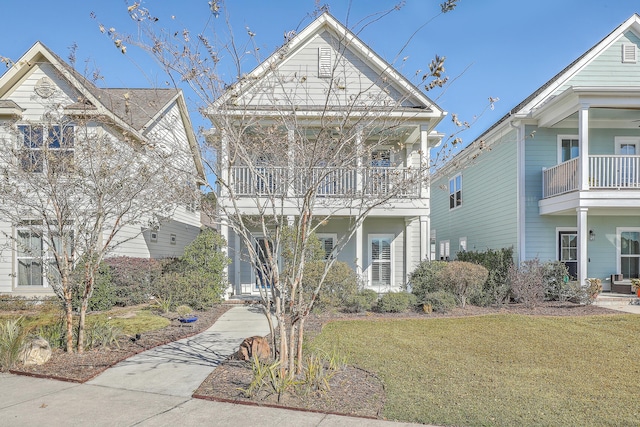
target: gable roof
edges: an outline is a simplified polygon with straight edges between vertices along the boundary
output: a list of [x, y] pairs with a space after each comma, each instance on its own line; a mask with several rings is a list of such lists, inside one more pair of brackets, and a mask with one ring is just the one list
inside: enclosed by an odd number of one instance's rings
[[[411, 105], [400, 108], [416, 113], [421, 112], [440, 117], [447, 115], [437, 105], [418, 88], [363, 42], [353, 33], [326, 11], [315, 20], [278, 49], [246, 76], [241, 78], [227, 89], [212, 105], [211, 110], [219, 110], [225, 108], [234, 111], [233, 102], [236, 95], [246, 93], [256, 86], [258, 81], [268, 75], [281, 66], [283, 62], [292, 57], [310, 41], [315, 36], [327, 31], [340, 41], [341, 45], [361, 59], [364, 64], [374, 70], [379, 77], [379, 81], [391, 86], [408, 99]], [[296, 105], [297, 112], [304, 107]]]
[[[204, 181], [206, 179], [198, 145], [187, 110], [182, 91], [178, 89], [158, 89], [150, 88], [126, 89], [100, 88], [80, 74], [75, 69], [42, 43], [38, 41], [6, 72], [0, 78], [0, 98], [23, 77], [27, 74], [34, 64], [44, 61], [51, 64], [81, 95], [77, 102], [64, 106], [67, 111], [80, 110], [97, 114], [107, 118], [126, 134], [140, 141], [145, 141], [144, 132], [149, 125], [159, 118], [170, 105], [177, 103], [180, 110], [190, 148], [199, 177]], [[19, 109], [20, 107], [12, 101], [0, 99], [0, 106], [5, 109]]]
[[635, 13], [606, 36], [550, 79], [535, 91], [509, 111], [480, 135], [471, 143], [455, 156], [457, 158], [465, 155], [473, 157], [478, 145], [483, 146], [482, 142], [498, 128], [507, 122], [512, 118], [526, 118], [531, 116], [535, 109], [542, 106], [555, 97], [554, 93], [566, 82], [595, 58], [614, 43], [626, 32], [630, 30], [634, 31], [636, 34], [640, 34], [640, 15]]

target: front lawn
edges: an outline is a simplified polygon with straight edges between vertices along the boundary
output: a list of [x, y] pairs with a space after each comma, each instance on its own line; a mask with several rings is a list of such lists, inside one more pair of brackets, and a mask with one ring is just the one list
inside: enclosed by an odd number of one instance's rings
[[506, 314], [475, 317], [435, 319], [334, 321], [325, 326], [321, 334], [314, 339], [312, 346], [346, 354], [350, 363], [376, 373], [384, 382], [387, 395], [384, 416], [389, 419], [441, 425], [480, 426], [637, 426], [640, 422], [640, 315], [562, 317], [540, 317]]

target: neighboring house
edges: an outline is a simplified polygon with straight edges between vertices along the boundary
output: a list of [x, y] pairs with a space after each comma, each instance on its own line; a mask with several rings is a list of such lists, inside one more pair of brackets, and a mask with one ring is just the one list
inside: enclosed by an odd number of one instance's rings
[[[323, 222], [317, 233], [328, 255], [339, 241], [345, 244], [337, 259], [346, 262], [359, 274], [366, 286], [379, 292], [398, 290], [406, 283], [407, 276], [428, 253], [429, 229], [429, 187], [425, 179], [414, 183], [372, 209], [350, 237], [348, 231], [358, 210], [355, 203], [368, 198], [383, 198], [393, 185], [390, 179], [427, 168], [429, 150], [443, 138], [434, 129], [446, 114], [417, 88], [328, 13], [324, 13], [303, 30], [286, 41], [283, 46], [239, 82], [229, 88], [207, 113], [216, 127], [213, 131], [222, 141], [219, 154], [220, 180], [229, 184], [219, 188], [219, 208], [241, 212], [247, 219], [268, 205], [267, 193], [285, 192], [286, 196], [274, 210], [288, 217], [290, 224], [299, 214], [298, 207], [305, 194], [304, 184], [289, 181], [289, 188], [278, 189], [285, 176], [309, 177], [313, 173], [327, 173], [323, 161], [310, 161], [301, 154], [283, 152], [286, 162], [257, 154], [253, 164], [240, 164], [224, 139], [242, 125], [250, 137], [252, 127], [269, 127], [276, 123], [289, 123], [279, 143], [293, 147], [300, 134], [313, 145], [314, 132], [321, 134], [345, 116], [345, 120], [335, 127], [336, 139], [352, 138], [352, 151], [362, 147], [367, 154], [353, 159], [352, 163], [325, 175], [315, 195], [314, 219]], [[232, 262], [228, 270], [231, 291], [237, 295], [258, 293], [259, 275], [248, 261], [246, 246], [222, 213], [220, 230], [229, 243], [228, 252]], [[397, 125], [385, 144], [367, 152], [366, 147], [372, 147], [372, 127], [383, 129], [391, 123]], [[266, 242], [257, 226], [252, 244], [258, 248]], [[366, 117], [371, 117], [374, 111], [377, 118], [363, 126]], [[327, 145], [319, 149], [329, 153], [334, 149]]]
[[558, 260], [566, 264], [572, 276], [584, 284], [586, 278], [601, 278], [605, 290], [612, 290], [611, 275], [620, 273], [628, 284], [613, 289], [629, 291], [628, 278], [640, 277], [640, 59], [638, 54], [640, 42], [640, 16], [634, 15], [509, 112], [437, 172], [432, 180], [432, 231], [438, 259], [454, 259], [460, 250], [477, 251], [513, 247], [517, 262], [539, 258], [542, 262]]
[[[56, 102], [55, 108], [70, 122], [65, 127], [64, 138], [77, 132], [73, 120], [83, 114], [92, 114], [96, 117], [92, 130], [102, 135], [107, 134], [123, 144], [152, 140], [162, 146], [171, 147], [171, 153], [181, 153], [181, 164], [193, 171], [192, 176], [197, 176], [200, 185], [205, 179], [198, 144], [190, 121], [182, 92], [174, 89], [120, 89], [98, 88], [38, 41], [0, 77], [0, 115], [2, 138], [6, 141], [15, 140], [17, 150], [29, 144], [35, 150], [42, 144], [43, 134], [51, 136], [55, 129], [46, 129], [47, 125], [40, 124], [45, 112], [43, 104]], [[115, 240], [124, 241], [109, 256], [126, 256], [148, 258], [172, 257], [181, 255], [185, 246], [199, 234], [201, 224], [199, 210], [193, 205], [177, 207], [158, 229], [149, 230], [131, 226], [122, 230]], [[29, 239], [28, 247], [43, 248], [42, 235], [24, 231], [4, 218], [0, 218], [0, 293], [31, 295], [53, 293], [41, 268], [47, 256], [15, 250], [20, 240]], [[74, 145], [70, 145], [62, 155], [74, 155]], [[40, 159], [35, 151], [29, 161], [31, 166]], [[33, 173], [42, 172], [35, 167]], [[76, 144], [81, 143], [76, 135]]]

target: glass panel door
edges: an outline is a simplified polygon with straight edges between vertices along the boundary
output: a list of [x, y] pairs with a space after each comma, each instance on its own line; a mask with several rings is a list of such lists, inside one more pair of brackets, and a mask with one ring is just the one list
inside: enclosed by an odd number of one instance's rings
[[570, 277], [574, 279], [577, 277], [577, 247], [578, 237], [577, 232], [571, 231], [559, 232], [559, 252], [558, 250], [559, 259], [568, 269]]

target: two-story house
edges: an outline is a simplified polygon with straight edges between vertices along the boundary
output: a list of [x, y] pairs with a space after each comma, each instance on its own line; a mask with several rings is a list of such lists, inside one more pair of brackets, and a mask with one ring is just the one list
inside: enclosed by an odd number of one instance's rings
[[[2, 161], [16, 161], [18, 168], [2, 167], [5, 181], [20, 183], [14, 172], [54, 176], [53, 166], [89, 161], [87, 154], [79, 161], [80, 153], [90, 152], [92, 144], [112, 143], [115, 151], [121, 143], [134, 157], [138, 146], [153, 142], [158, 149], [165, 150], [184, 172], [183, 176], [193, 177], [191, 184], [194, 188], [204, 182], [205, 178], [199, 149], [182, 92], [174, 89], [141, 89], [99, 88], [41, 43], [37, 42], [0, 77], [0, 138], [3, 152]], [[43, 233], [52, 233], [45, 229], [41, 231], [33, 226], [39, 222], [37, 204], [30, 209], [24, 209], [25, 220], [4, 217], [0, 218], [0, 292], [24, 295], [53, 294], [44, 266], [51, 258]], [[179, 256], [200, 231], [200, 213], [194, 204], [185, 203], [167, 210], [159, 228], [145, 226], [145, 218], [126, 218], [129, 223], [114, 236], [104, 234], [102, 240], [111, 239], [115, 249], [107, 255], [155, 258]], [[116, 165], [100, 164], [98, 159], [93, 159], [104, 173], [122, 173]], [[25, 190], [24, 199], [43, 196]], [[78, 197], [69, 203], [95, 203]], [[12, 203], [2, 194], [0, 204]], [[127, 206], [117, 208], [127, 216]], [[152, 193], [144, 200], [154, 200]], [[104, 230], [114, 230], [106, 224]], [[123, 204], [127, 199], [117, 199]]]
[[[296, 218], [311, 214], [311, 221], [328, 256], [334, 256], [350, 265], [361, 277], [366, 287], [382, 292], [400, 289], [415, 266], [428, 255], [429, 229], [429, 187], [428, 182], [429, 150], [443, 138], [434, 129], [446, 114], [418, 88], [327, 12], [296, 34], [289, 34], [285, 44], [252, 71], [226, 90], [207, 113], [214, 126], [209, 136], [218, 143], [218, 184], [221, 232], [228, 241], [228, 252], [232, 262], [227, 270], [232, 292], [237, 295], [258, 293], [261, 277], [247, 255], [250, 244], [262, 253], [267, 243], [262, 222], [251, 223], [253, 217], [272, 216], [271, 227], [283, 222], [296, 223]], [[251, 229], [253, 240], [239, 237], [238, 221]]]
[[[601, 278], [605, 290], [629, 291], [628, 278], [640, 277], [640, 59], [637, 54], [640, 41], [640, 16], [634, 15], [506, 114], [452, 160], [437, 171], [432, 182], [432, 226], [438, 259], [453, 259], [458, 251], [495, 249], [514, 247], [518, 262], [537, 258], [543, 261], [559, 260], [566, 264], [572, 276], [584, 283], [586, 278]], [[611, 281], [614, 274], [625, 278], [621, 286]]]

